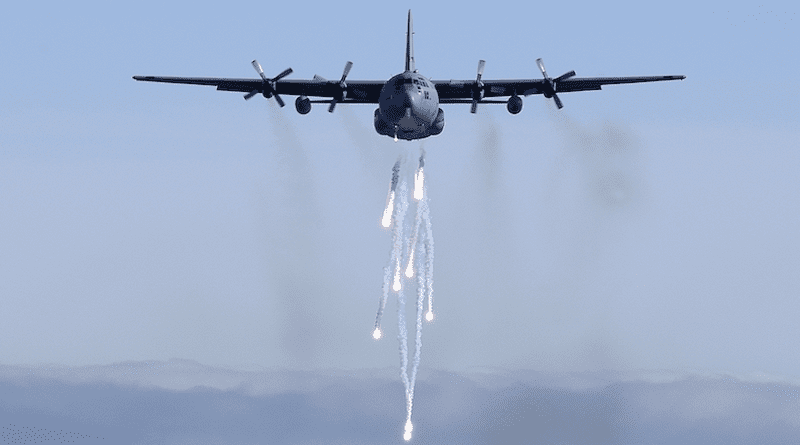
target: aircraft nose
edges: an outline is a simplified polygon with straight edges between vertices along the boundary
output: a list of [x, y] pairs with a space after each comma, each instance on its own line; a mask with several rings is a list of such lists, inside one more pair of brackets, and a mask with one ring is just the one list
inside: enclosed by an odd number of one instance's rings
[[387, 119], [388, 120], [396, 123], [406, 114], [406, 110], [411, 109], [416, 109], [419, 95], [412, 89], [405, 88], [394, 91], [394, 93], [387, 102], [381, 104], [381, 109]]
[[406, 108], [413, 107], [417, 104], [418, 100], [418, 95], [416, 89], [411, 86], [407, 86], [403, 94], [403, 107]]

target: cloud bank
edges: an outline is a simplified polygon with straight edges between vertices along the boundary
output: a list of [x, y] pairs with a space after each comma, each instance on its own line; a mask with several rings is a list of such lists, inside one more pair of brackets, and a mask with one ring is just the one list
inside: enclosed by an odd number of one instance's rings
[[[125, 362], [110, 365], [73, 368], [57, 366], [0, 366], [0, 441], [7, 443], [25, 439], [33, 443], [58, 443], [68, 437], [76, 443], [187, 444], [201, 443], [368, 444], [400, 443], [405, 413], [402, 385], [394, 369], [293, 371], [278, 369], [238, 370], [202, 365], [193, 361], [175, 359], [168, 361]], [[593, 372], [552, 374], [530, 371], [481, 370], [467, 373], [421, 370], [417, 383], [414, 417], [414, 443], [618, 443], [791, 444], [800, 434], [800, 385], [772, 378], [666, 372]]]

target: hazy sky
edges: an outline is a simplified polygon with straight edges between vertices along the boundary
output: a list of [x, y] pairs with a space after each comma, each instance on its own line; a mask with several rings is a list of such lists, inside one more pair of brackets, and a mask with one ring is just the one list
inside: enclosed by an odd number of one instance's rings
[[[793, 78], [800, 70], [798, 7], [783, 3], [709, 7], [698, 2], [597, 4], [566, 8], [560, 2], [493, 3], [482, 8], [433, 6], [427, 2], [310, 5], [280, 1], [207, 7], [149, 2], [47, 5], [18, 2], [5, 7], [0, 22], [0, 302], [0, 363], [106, 364], [126, 360], [192, 359], [207, 365], [318, 368], [381, 368], [398, 364], [395, 301], [390, 299], [385, 318], [386, 337], [377, 343], [370, 336], [390, 247], [390, 233], [379, 226], [394, 161], [404, 155], [406, 179], [423, 145], [436, 250], [434, 280], [436, 321], [423, 329], [422, 368], [460, 370], [478, 367], [580, 371], [599, 369], [694, 369], [746, 374], [760, 372], [797, 379], [800, 296], [800, 90]], [[542, 57], [552, 77], [573, 69], [581, 76], [686, 74], [686, 81], [607, 87], [601, 91], [563, 94], [562, 111], [541, 96], [526, 97], [522, 113], [511, 117], [503, 106], [483, 106], [472, 116], [468, 106], [444, 105], [446, 124], [443, 134], [421, 141], [395, 143], [373, 131], [371, 105], [339, 106], [332, 116], [319, 104], [306, 116], [258, 97], [250, 101], [209, 87], [136, 83], [132, 75], [256, 77], [249, 61], [258, 59], [270, 77], [291, 66], [293, 79], [338, 78], [347, 60], [354, 61], [350, 79], [385, 80], [402, 70], [407, 8], [414, 10], [416, 68], [432, 80], [473, 79], [479, 58], [486, 60], [485, 79], [540, 78], [534, 59]]]

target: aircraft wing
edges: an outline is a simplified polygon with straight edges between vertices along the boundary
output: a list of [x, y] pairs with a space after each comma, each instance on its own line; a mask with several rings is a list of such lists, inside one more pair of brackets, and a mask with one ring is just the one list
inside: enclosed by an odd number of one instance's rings
[[[685, 79], [683, 75], [669, 75], [667, 76], [610, 77], [580, 78], [573, 77], [555, 82], [555, 93], [595, 90], [600, 90], [603, 85], [635, 83]], [[549, 83], [544, 79], [523, 79], [519, 80], [483, 80], [483, 97], [494, 97], [518, 95], [526, 96], [534, 94], [544, 94]], [[438, 93], [441, 103], [471, 103], [476, 85], [476, 80], [450, 80], [448, 81], [433, 81]]]
[[[265, 89], [265, 83], [260, 79], [213, 78], [201, 77], [169, 77], [147, 76], [133, 76], [135, 80], [142, 81], [187, 84], [216, 86], [216, 90], [247, 93], [256, 92], [263, 93]], [[339, 81], [326, 80], [319, 77], [313, 80], [279, 80], [274, 83], [275, 92], [281, 95], [287, 95], [317, 97], [331, 99], [325, 100], [311, 101], [317, 103], [327, 103], [332, 99], [340, 96], [342, 91]], [[347, 94], [345, 99], [337, 101], [341, 103], [378, 103], [381, 88], [385, 82], [381, 81], [346, 81], [346, 88]]]
[[602, 85], [638, 83], [674, 80], [682, 80], [686, 77], [682, 75], [668, 75], [666, 76], [649, 76], [627, 77], [607, 77], [585, 78], [570, 78], [556, 83], [556, 92], [567, 92], [593, 90], [600, 90]]

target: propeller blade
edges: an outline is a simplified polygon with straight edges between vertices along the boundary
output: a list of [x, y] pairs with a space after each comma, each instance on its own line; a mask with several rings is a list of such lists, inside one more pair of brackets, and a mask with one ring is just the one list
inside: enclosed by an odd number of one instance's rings
[[268, 80], [265, 75], [263, 70], [260, 64], [254, 59], [251, 63], [255, 69], [264, 81]]
[[280, 107], [284, 107], [285, 105], [285, 104], [281, 97], [276, 93], [274, 93], [274, 97], [278, 103]]
[[552, 96], [558, 108], [559, 109], [563, 108], [563, 105], [557, 94], [554, 93], [553, 96]]
[[337, 102], [338, 101], [334, 98], [331, 102], [331, 103], [328, 110], [330, 112], [328, 113], [333, 113], [334, 110]]
[[288, 68], [271, 80], [274, 82], [279, 80], [287, 76], [293, 72], [292, 68]]
[[537, 64], [544, 77], [547, 79], [548, 77], [544, 66], [543, 61], [541, 58], [537, 58], [536, 61]]
[[313, 78], [314, 81], [319, 82], [327, 82], [328, 80], [323, 77], [316, 74], [315, 74]]
[[559, 82], [563, 80], [565, 80], [576, 75], [575, 71], [573, 70], [562, 75], [555, 79], [554, 80], [555, 82]]
[[342, 78], [341, 79], [340, 83], [344, 83], [346, 78], [348, 75], [353, 65], [354, 64], [350, 61], [348, 61], [345, 66]]
[[477, 109], [478, 100], [482, 99], [484, 95], [484, 85], [481, 80], [485, 65], [485, 60], [480, 59], [478, 64], [476, 80], [475, 84], [472, 88], [472, 95], [473, 99], [471, 107], [471, 113], [476, 113]]
[[258, 90], [254, 90], [244, 95], [244, 99], [247, 100], [251, 99], [253, 97], [258, 94]]

